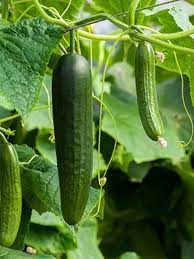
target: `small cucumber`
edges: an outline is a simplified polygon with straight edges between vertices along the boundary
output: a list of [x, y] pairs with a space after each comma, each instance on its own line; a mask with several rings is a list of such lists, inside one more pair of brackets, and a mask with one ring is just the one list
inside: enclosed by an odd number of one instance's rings
[[137, 49], [135, 59], [135, 71], [136, 87], [138, 107], [141, 120], [144, 129], [149, 138], [160, 143], [162, 147], [166, 147], [167, 143], [163, 137], [163, 123], [160, 114], [158, 104], [156, 88], [155, 75], [155, 58], [153, 48], [151, 44], [146, 42], [140, 42]]
[[10, 247], [13, 243], [17, 235], [20, 224], [21, 217], [22, 203], [22, 195], [20, 175], [20, 171], [18, 158], [17, 154], [13, 145], [1, 137], [3, 139], [3, 143], [0, 143], [0, 202], [0, 245]]
[[64, 219], [67, 223], [73, 225], [79, 222], [83, 214], [88, 199], [90, 186], [92, 169], [93, 137], [92, 138], [93, 124], [92, 97], [92, 80], [90, 67], [87, 61], [83, 56], [71, 53], [61, 57], [58, 61], [53, 72], [52, 92], [53, 108], [53, 116], [55, 137], [57, 161], [60, 186], [61, 202], [61, 207]]

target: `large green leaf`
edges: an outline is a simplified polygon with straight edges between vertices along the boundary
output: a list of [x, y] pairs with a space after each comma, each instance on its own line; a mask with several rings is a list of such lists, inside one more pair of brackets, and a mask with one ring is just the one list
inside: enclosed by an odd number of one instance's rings
[[46, 212], [40, 215], [37, 211], [33, 210], [32, 213], [31, 219], [31, 223], [32, 223], [44, 226], [57, 228], [60, 232], [66, 233], [70, 233], [68, 234], [72, 235], [72, 232], [70, 230], [60, 217], [56, 216], [55, 214], [50, 212]]
[[44, 20], [37, 18], [32, 20], [28, 20], [12, 25], [6, 27], [0, 30], [0, 34], [1, 38], [0, 43], [0, 83], [0, 94], [4, 96], [9, 103], [24, 117], [28, 115], [37, 101], [43, 77], [51, 52], [57, 46], [62, 35], [62, 29], [58, 26], [47, 24]]
[[[176, 145], [180, 138], [176, 135], [176, 128], [173, 129], [174, 123], [169, 120], [167, 125], [165, 122], [165, 135], [168, 142], [168, 146], [166, 149], [162, 149], [158, 144], [150, 140], [146, 135], [143, 129], [140, 121], [136, 103], [134, 99], [127, 103], [122, 102], [110, 95], [105, 95], [104, 101], [111, 111], [115, 118], [117, 124], [118, 132], [118, 142], [124, 145], [128, 153], [131, 153], [135, 161], [139, 163], [157, 159], [160, 158], [170, 158], [174, 160], [180, 159], [184, 155], [183, 150], [179, 150]], [[116, 139], [116, 134], [113, 123], [109, 116], [110, 115], [105, 114], [103, 121], [102, 128], [104, 132], [105, 132]]]

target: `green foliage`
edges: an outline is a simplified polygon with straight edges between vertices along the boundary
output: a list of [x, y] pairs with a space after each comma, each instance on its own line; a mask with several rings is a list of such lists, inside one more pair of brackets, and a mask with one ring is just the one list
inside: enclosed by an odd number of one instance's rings
[[[1, 80], [1, 86], [0, 91], [2, 95], [6, 97], [7, 101], [24, 117], [28, 115], [32, 109], [38, 98], [43, 74], [45, 72], [51, 51], [56, 47], [62, 35], [62, 31], [60, 27], [56, 26], [52, 26], [46, 23], [42, 19], [38, 18], [33, 20], [26, 20], [16, 24], [8, 26], [0, 30], [1, 38], [1, 64], [0, 68]], [[30, 51], [28, 50], [30, 45]]]
[[[28, 8], [31, 7], [27, 15], [27, 18], [36, 16], [35, 17], [39, 15], [38, 11], [33, 7], [32, 2], [28, 1], [19, 3], [18, 2], [17, 0], [12, 0], [12, 3], [15, 9], [14, 15], [13, 16], [14, 20], [20, 19], [21, 14]], [[56, 0], [55, 1], [49, 0], [41, 0], [40, 3], [45, 5], [46, 7], [50, 8], [54, 8], [61, 14], [65, 11], [69, 4], [69, 0], [62, 0], [64, 1]], [[70, 5], [66, 13], [65, 14], [65, 19], [70, 19], [72, 20], [82, 7], [84, 3], [84, 0], [73, 0], [73, 4]]]
[[[24, 163], [22, 166], [22, 180], [23, 194], [28, 204], [34, 209], [41, 213], [48, 211], [55, 213], [56, 215], [61, 216], [60, 202], [59, 193], [59, 183], [57, 171], [57, 166], [40, 156], [36, 155], [32, 149], [26, 146], [20, 146], [16, 145], [16, 149], [18, 153], [19, 161]], [[92, 211], [96, 207], [98, 200], [98, 195], [99, 191], [91, 187], [88, 204], [88, 207], [86, 207], [86, 211]], [[34, 159], [28, 164], [27, 163], [34, 155]], [[88, 212], [86, 213], [88, 216]]]
[[78, 231], [77, 235], [78, 241], [78, 248], [72, 251], [69, 251], [67, 254], [67, 258], [70, 259], [84, 258], [89, 259], [91, 258], [102, 259], [103, 257], [98, 247], [97, 234], [97, 222], [93, 219], [89, 219], [91, 220], [86, 221]]

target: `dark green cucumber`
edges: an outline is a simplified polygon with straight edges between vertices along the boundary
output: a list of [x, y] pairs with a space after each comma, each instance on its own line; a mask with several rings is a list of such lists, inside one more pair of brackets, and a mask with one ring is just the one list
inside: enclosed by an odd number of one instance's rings
[[138, 107], [141, 120], [144, 129], [149, 138], [155, 141], [158, 141], [162, 146], [166, 147], [166, 142], [163, 138], [163, 125], [159, 110], [157, 97], [155, 77], [155, 58], [153, 49], [151, 44], [146, 42], [140, 42], [137, 49], [136, 53], [135, 62], [135, 71], [136, 87]]
[[69, 224], [75, 224], [79, 222], [83, 214], [88, 198], [91, 180], [92, 166], [92, 149], [93, 145], [92, 130], [93, 132], [92, 125], [93, 116], [92, 107], [92, 81], [90, 67], [86, 59], [79, 55], [71, 53], [61, 57], [58, 61], [53, 72], [52, 92], [53, 110], [53, 116], [55, 136], [56, 150], [58, 170], [60, 186], [61, 202], [61, 207], [64, 219]]
[[17, 250], [23, 250], [25, 246], [25, 238], [29, 230], [30, 222], [32, 211], [32, 209], [28, 206], [24, 200], [23, 199], [22, 206], [22, 212], [20, 226], [18, 231], [17, 236], [11, 248]]
[[22, 194], [20, 176], [20, 170], [19, 165], [18, 158], [17, 154], [13, 145], [5, 140], [3, 143], [0, 143], [0, 245], [10, 247], [13, 243], [17, 235], [20, 224], [21, 217], [22, 203]]

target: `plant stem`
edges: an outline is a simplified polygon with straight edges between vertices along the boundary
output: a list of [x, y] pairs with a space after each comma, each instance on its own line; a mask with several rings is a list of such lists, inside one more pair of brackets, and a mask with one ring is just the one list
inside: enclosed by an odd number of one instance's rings
[[85, 38], [93, 40], [106, 41], [114, 41], [119, 39], [121, 41], [129, 41], [130, 39], [131, 38], [127, 35], [125, 35], [121, 37], [118, 36], [120, 35], [109, 35], [95, 34], [84, 31], [79, 30], [78, 32], [79, 36]]
[[[68, 30], [83, 26], [87, 25], [85, 24], [93, 23], [101, 18], [109, 20], [111, 22], [118, 27], [123, 30], [127, 30], [128, 29], [128, 25], [111, 16], [112, 15], [105, 14], [103, 13], [95, 15], [77, 22], [71, 23], [68, 25], [65, 21], [50, 17], [42, 8], [38, 0], [33, 0], [34, 3], [36, 7], [44, 19], [53, 24], [57, 24], [63, 26], [64, 28], [68, 28]], [[147, 41], [153, 44], [173, 50], [179, 52], [191, 54], [194, 54], [194, 49], [183, 47], [174, 44], [170, 44], [154, 37], [141, 34], [140, 33], [130, 32], [130, 36], [138, 39]], [[85, 32], [80, 30], [79, 35], [88, 38], [88, 33]], [[96, 35], [89, 34], [89, 35], [94, 38], [89, 38], [92, 39], [96, 40], [97, 39]], [[118, 37], [117, 40], [118, 38], [120, 39], [118, 40], [123, 39]], [[189, 33], [191, 34], [190, 30]], [[73, 28], [71, 27], [74, 26]], [[180, 35], [181, 31], [179, 34]]]
[[3, 118], [0, 119], [0, 123], [6, 122], [7, 121], [12, 120], [19, 117], [21, 115], [17, 114], [16, 114]]
[[70, 30], [70, 51], [71, 53], [75, 53], [75, 30]]
[[43, 18], [50, 23], [55, 24], [57, 24], [62, 26], [66, 28], [68, 25], [64, 20], [60, 20], [52, 17], [48, 15], [47, 14], [43, 9], [40, 4], [38, 0], [32, 0], [37, 9]]
[[152, 36], [155, 38], [163, 40], [174, 40], [186, 37], [190, 35], [194, 34], [194, 28], [184, 31], [173, 33], [167, 33], [153, 34]]
[[3, 133], [0, 131], [0, 142], [3, 143], [8, 143], [8, 142], [5, 137]]
[[128, 15], [129, 13], [129, 25], [134, 25], [135, 23], [135, 16], [138, 5], [140, 1], [141, 0], [132, 0], [131, 4], [130, 5]]
[[194, 49], [189, 48], [180, 46], [174, 44], [170, 44], [166, 42], [155, 38], [151, 36], [146, 36], [148, 35], [132, 32], [130, 32], [130, 36], [138, 39], [146, 41], [159, 46], [179, 52], [190, 54], [194, 54]]
[[[19, 113], [6, 117], [0, 119], [0, 123], [6, 122], [7, 121], [12, 120], [16, 118], [20, 117], [20, 114]], [[48, 108], [51, 106], [48, 105], [44, 105], [46, 106], [37, 107], [32, 110], [35, 111], [36, 111]]]
[[123, 30], [127, 30], [128, 29], [128, 25], [124, 23], [112, 16], [108, 14], [104, 13], [100, 13], [95, 15], [94, 15], [87, 18], [83, 19], [79, 21], [73, 22], [68, 25], [70, 27], [65, 31], [71, 30], [69, 29], [74, 29], [79, 28], [84, 26], [89, 25], [102, 20], [107, 20], [109, 21], [119, 28]]
[[8, 11], [9, 1], [7, 0], [3, 0], [1, 1], [2, 3], [1, 2], [2, 10], [2, 19], [3, 19], [7, 20], [8, 16], [9, 10]]

